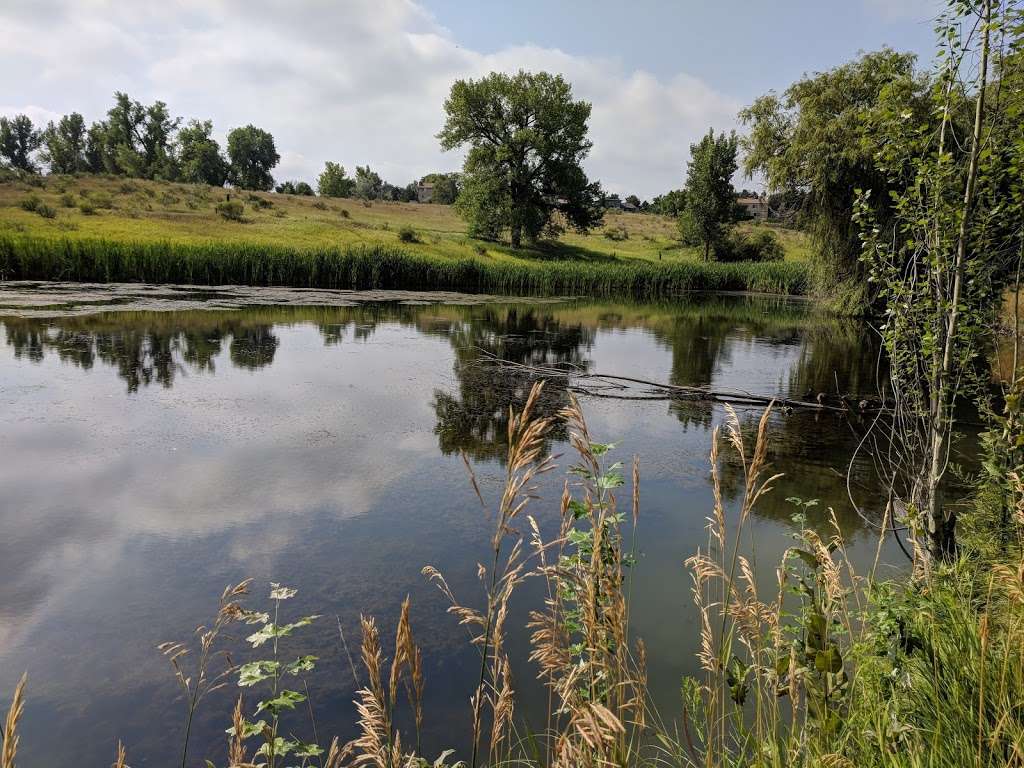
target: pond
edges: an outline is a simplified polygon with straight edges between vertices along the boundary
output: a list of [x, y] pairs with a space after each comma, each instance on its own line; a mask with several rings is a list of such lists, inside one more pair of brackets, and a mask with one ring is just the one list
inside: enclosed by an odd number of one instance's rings
[[[792, 398], [874, 393], [879, 346], [867, 326], [821, 315], [805, 302], [749, 296], [695, 296], [656, 305], [498, 299], [441, 294], [364, 294], [247, 289], [6, 285], [0, 293], [0, 691], [9, 692], [24, 669], [30, 679], [20, 754], [25, 765], [70, 766], [110, 764], [117, 739], [125, 741], [132, 765], [167, 765], [179, 752], [185, 708], [158, 642], [181, 639], [211, 618], [224, 585], [253, 577], [255, 606], [263, 606], [271, 580], [299, 590], [289, 610], [323, 615], [288, 650], [320, 656], [319, 671], [308, 681], [320, 735], [353, 736], [355, 683], [341, 637], [356, 654], [360, 613], [374, 615], [388, 638], [405, 596], [412, 598], [412, 627], [426, 659], [426, 752], [466, 746], [476, 657], [442, 596], [420, 573], [425, 564], [437, 566], [463, 601], [480, 604], [477, 563], [485, 559], [494, 520], [480, 508], [460, 455], [470, 458], [485, 499], [493, 505], [502, 485], [508, 407], [521, 405], [531, 382], [527, 370], [484, 364], [488, 355], [516, 363], [557, 365], [682, 385], [708, 385]], [[595, 440], [615, 442], [614, 459], [639, 457], [642, 476], [637, 565], [631, 571], [632, 630], [646, 641], [652, 692], [667, 721], [678, 716], [679, 677], [695, 672], [696, 624], [684, 560], [706, 541], [704, 526], [712, 504], [708, 459], [712, 429], [724, 419], [721, 404], [583, 396], [582, 404]], [[767, 584], [793, 530], [791, 496], [821, 499], [811, 522], [825, 530], [825, 509], [833, 505], [857, 563], [872, 562], [878, 533], [856, 513], [848, 497], [847, 468], [864, 426], [857, 417], [799, 409], [771, 417], [771, 463], [785, 477], [755, 511], [756, 557]], [[539, 727], [544, 704], [528, 656], [525, 615], [538, 599], [540, 584], [528, 584], [515, 600], [510, 641], [522, 697], [516, 718]], [[205, 701], [194, 728], [193, 757], [223, 759], [233, 684]], [[558, 499], [570, 458], [564, 454], [530, 509], [544, 529], [557, 530]], [[879, 514], [868, 460], [853, 462], [850, 487], [868, 517]], [[551, 414], [567, 402], [565, 383], [551, 382], [540, 407]], [[727, 499], [734, 506], [740, 479], [734, 462], [724, 467]], [[569, 451], [564, 430], [555, 430], [549, 448], [558, 455]], [[898, 568], [902, 556], [887, 542], [881, 560]], [[751, 430], [762, 409], [746, 406], [739, 415]]]

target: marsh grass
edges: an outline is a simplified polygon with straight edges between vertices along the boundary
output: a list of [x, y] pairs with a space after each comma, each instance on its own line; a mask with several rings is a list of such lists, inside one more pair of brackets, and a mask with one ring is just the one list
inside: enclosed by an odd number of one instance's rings
[[243, 242], [225, 243], [133, 242], [2, 235], [0, 239], [0, 278], [97, 282], [138, 282], [213, 285], [229, 284], [349, 289], [390, 289], [454, 290], [528, 296], [586, 296], [598, 298], [658, 299], [690, 291], [743, 291], [799, 295], [806, 291], [806, 267], [800, 262], [743, 263], [651, 262], [640, 260], [598, 261], [491, 259], [486, 256], [444, 257], [381, 244], [303, 249]]

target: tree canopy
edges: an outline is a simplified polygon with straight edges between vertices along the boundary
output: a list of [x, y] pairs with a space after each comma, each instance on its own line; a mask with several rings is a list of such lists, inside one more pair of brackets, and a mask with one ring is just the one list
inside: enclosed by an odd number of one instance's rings
[[709, 259], [713, 248], [719, 244], [725, 232], [726, 225], [732, 221], [735, 202], [735, 194], [731, 180], [737, 168], [738, 140], [734, 132], [728, 135], [723, 133], [716, 137], [712, 129], [701, 140], [690, 147], [691, 157], [687, 170], [686, 201], [682, 223], [703, 246], [705, 259]]
[[347, 176], [344, 166], [327, 160], [324, 170], [318, 177], [318, 191], [321, 196], [332, 197], [351, 197], [355, 187], [355, 180]]
[[42, 135], [43, 149], [40, 157], [49, 167], [51, 173], [70, 174], [87, 170], [88, 166], [86, 155], [87, 131], [85, 121], [82, 115], [76, 112], [64, 116], [56, 123], [50, 122]]
[[12, 118], [0, 117], [0, 156], [11, 168], [31, 173], [36, 171], [36, 166], [31, 155], [42, 145], [42, 135], [34, 126], [28, 115], [20, 114]]
[[763, 176], [771, 193], [785, 193], [803, 200], [803, 218], [816, 242], [816, 254], [828, 268], [820, 271], [820, 275], [840, 279], [858, 276], [860, 244], [857, 227], [852, 222], [856, 189], [874, 189], [872, 206], [882, 222], [888, 220], [889, 191], [901, 187], [901, 181], [879, 171], [874, 158], [879, 149], [875, 127], [881, 113], [896, 109], [919, 124], [932, 122], [928, 78], [915, 72], [915, 55], [884, 49], [865, 54], [845, 65], [798, 80], [780, 96], [772, 92], [759, 98], [739, 115], [750, 131], [743, 141], [745, 174]]
[[193, 120], [180, 130], [177, 137], [178, 157], [181, 179], [188, 182], [209, 184], [215, 186], [223, 186], [228, 177], [228, 165], [221, 152], [218, 142], [212, 138], [213, 122]]
[[270, 172], [280, 160], [272, 135], [266, 131], [250, 124], [230, 131], [227, 137], [227, 149], [230, 162], [230, 179], [233, 184], [244, 189], [259, 190], [269, 190], [273, 188], [273, 178]]
[[463, 176], [463, 189], [456, 204], [459, 212], [469, 221], [472, 234], [495, 239], [507, 232], [513, 247], [519, 247], [524, 237], [532, 242], [545, 234], [555, 234], [563, 222], [582, 232], [599, 223], [603, 216], [601, 185], [589, 181], [581, 166], [593, 145], [587, 137], [591, 104], [573, 99], [571, 87], [561, 76], [521, 71], [515, 75], [493, 73], [479, 80], [460, 80], [454, 83], [445, 104], [446, 122], [438, 136], [445, 151], [468, 145]]

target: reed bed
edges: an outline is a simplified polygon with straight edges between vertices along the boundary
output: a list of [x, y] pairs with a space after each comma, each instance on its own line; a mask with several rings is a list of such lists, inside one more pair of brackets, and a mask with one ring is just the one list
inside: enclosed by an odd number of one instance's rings
[[421, 254], [386, 245], [357, 245], [341, 248], [294, 248], [236, 242], [218, 243], [125, 242], [112, 240], [0, 236], [0, 279], [167, 283], [205, 285], [249, 285], [368, 290], [373, 289], [447, 290], [527, 296], [588, 296], [604, 298], [659, 299], [690, 291], [735, 291], [803, 295], [808, 289], [808, 268], [801, 262], [726, 263], [684, 262], [665, 263], [623, 259], [596, 262], [475, 257], [443, 257]]

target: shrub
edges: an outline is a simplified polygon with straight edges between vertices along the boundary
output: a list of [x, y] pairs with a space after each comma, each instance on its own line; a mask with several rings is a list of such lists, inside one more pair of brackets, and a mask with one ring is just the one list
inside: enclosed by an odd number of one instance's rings
[[782, 261], [784, 254], [783, 246], [775, 234], [767, 230], [759, 230], [750, 234], [734, 231], [725, 237], [714, 249], [715, 260], [724, 262], [747, 261], [761, 262], [772, 261]]
[[86, 199], [81, 199], [78, 206], [80, 212], [84, 215], [95, 215], [97, 210], [95, 205], [90, 201]]
[[398, 231], [398, 237], [401, 242], [406, 243], [414, 243], [419, 242], [418, 234], [415, 229], [410, 226], [404, 225]]
[[119, 189], [122, 194], [132, 194], [138, 191], [138, 186], [132, 182], [128, 181], [124, 181], [119, 185]]
[[350, 217], [350, 212], [346, 209], [341, 209], [340, 214], [342, 218], [349, 219]]
[[104, 191], [100, 191], [91, 196], [91, 201], [96, 208], [110, 209], [113, 208], [113, 200], [110, 194]]
[[35, 212], [39, 206], [43, 204], [41, 198], [37, 195], [33, 194], [21, 200], [19, 204], [22, 209], [29, 212]]
[[487, 254], [487, 250], [485, 246], [479, 243], [475, 243], [473, 246], [473, 251], [479, 256], [484, 256]]
[[53, 207], [45, 203], [40, 202], [35, 208], [35, 212], [39, 215], [44, 218], [52, 219], [56, 217], [57, 213]]
[[248, 200], [254, 208], [261, 210], [273, 207], [273, 202], [258, 195], [251, 193], [248, 196]]
[[603, 233], [606, 238], [613, 241], [623, 241], [629, 238], [628, 232], [626, 230], [623, 226], [612, 226], [606, 228]]
[[74, 196], [70, 193], [65, 193], [60, 197], [61, 203], [64, 207], [71, 208], [75, 206], [75, 200]]
[[244, 206], [240, 201], [234, 200], [225, 200], [214, 206], [217, 213], [227, 220], [240, 222], [243, 221]]
[[313, 205], [313, 207], [322, 210], [327, 210], [328, 208], [327, 204], [322, 201], [318, 200]]

